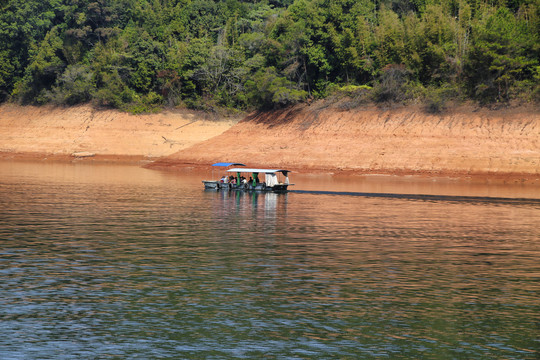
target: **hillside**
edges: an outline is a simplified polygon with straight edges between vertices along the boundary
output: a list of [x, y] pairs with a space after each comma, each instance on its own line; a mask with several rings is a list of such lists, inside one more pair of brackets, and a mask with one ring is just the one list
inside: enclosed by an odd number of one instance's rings
[[373, 107], [346, 111], [341, 111], [336, 107], [319, 102], [310, 106], [300, 105], [281, 111], [254, 113], [224, 133], [161, 159], [149, 166], [155, 168], [179, 168], [189, 164], [210, 164], [216, 161], [240, 161], [254, 166], [281, 167], [311, 172], [325, 171], [332, 172], [401, 174], [430, 174], [452, 176], [510, 177], [520, 179], [536, 179], [540, 177], [540, 115], [536, 109], [511, 109], [494, 111], [464, 107], [436, 115], [427, 114], [420, 109], [410, 108], [381, 109]]
[[235, 0], [173, 0], [161, 1], [139, 0], [80, 0], [76, 1], [2, 0], [0, 4], [0, 102], [11, 101], [31, 105], [55, 104], [69, 106], [91, 102], [135, 113], [180, 105], [198, 110], [233, 109], [244, 111], [282, 107], [312, 99], [327, 98], [340, 91], [356, 94], [368, 92], [371, 99], [378, 102], [422, 101], [436, 104], [452, 99], [467, 99], [480, 104], [506, 103], [512, 101], [540, 101], [540, 75], [538, 71], [540, 52], [540, 12], [538, 0], [489, 1], [467, 0], [281, 0], [259, 1]]
[[147, 115], [132, 115], [115, 110], [98, 110], [88, 105], [64, 108], [48, 106], [42, 107], [6, 105], [0, 106], [0, 158], [20, 158], [69, 160], [86, 158], [96, 161], [133, 161], [148, 160], [167, 155], [218, 135], [235, 124], [239, 119], [216, 119], [203, 113], [192, 111], [171, 111]]

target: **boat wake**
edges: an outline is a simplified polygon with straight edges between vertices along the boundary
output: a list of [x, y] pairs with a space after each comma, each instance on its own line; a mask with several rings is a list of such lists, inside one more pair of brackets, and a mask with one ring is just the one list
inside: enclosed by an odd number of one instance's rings
[[375, 198], [386, 198], [412, 200], [429, 201], [462, 202], [485, 203], [521, 204], [532, 205], [536, 205], [540, 206], [540, 199], [530, 198], [519, 198], [497, 197], [473, 196], [440, 195], [422, 194], [410, 194], [388, 193], [356, 192], [330, 191], [308, 190], [288, 190], [289, 193], [322, 195], [343, 196], [372, 197]]

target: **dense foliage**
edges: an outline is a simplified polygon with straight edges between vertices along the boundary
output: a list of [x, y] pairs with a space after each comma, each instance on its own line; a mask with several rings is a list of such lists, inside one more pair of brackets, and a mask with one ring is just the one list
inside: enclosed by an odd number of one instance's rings
[[74, 104], [93, 101], [99, 104], [134, 111], [146, 111], [166, 105], [206, 109], [224, 108], [239, 109], [279, 107], [312, 98], [319, 98], [342, 93], [379, 102], [423, 100], [436, 110], [445, 99], [473, 99], [482, 103], [507, 102], [513, 99], [538, 101], [540, 97], [540, 0], [178, 0], [0, 0], [0, 101], [14, 100], [26, 104]]

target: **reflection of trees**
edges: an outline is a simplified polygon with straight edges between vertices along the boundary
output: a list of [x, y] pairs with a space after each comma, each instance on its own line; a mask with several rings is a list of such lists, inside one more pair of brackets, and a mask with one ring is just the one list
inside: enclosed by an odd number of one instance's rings
[[284, 219], [287, 214], [287, 194], [234, 191], [217, 191], [209, 190], [209, 192], [215, 192], [214, 214], [217, 215], [217, 220], [230, 222], [255, 221], [263, 220], [266, 224], [270, 219], [275, 223], [280, 219]]

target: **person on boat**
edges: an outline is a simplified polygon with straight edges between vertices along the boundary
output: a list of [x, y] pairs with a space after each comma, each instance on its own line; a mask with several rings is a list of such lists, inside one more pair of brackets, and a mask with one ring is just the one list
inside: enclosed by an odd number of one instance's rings
[[236, 184], [237, 182], [235, 177], [234, 176], [230, 176], [230, 183], [232, 184]]
[[224, 175], [221, 179], [221, 183], [228, 183], [228, 179], [226, 175]]

